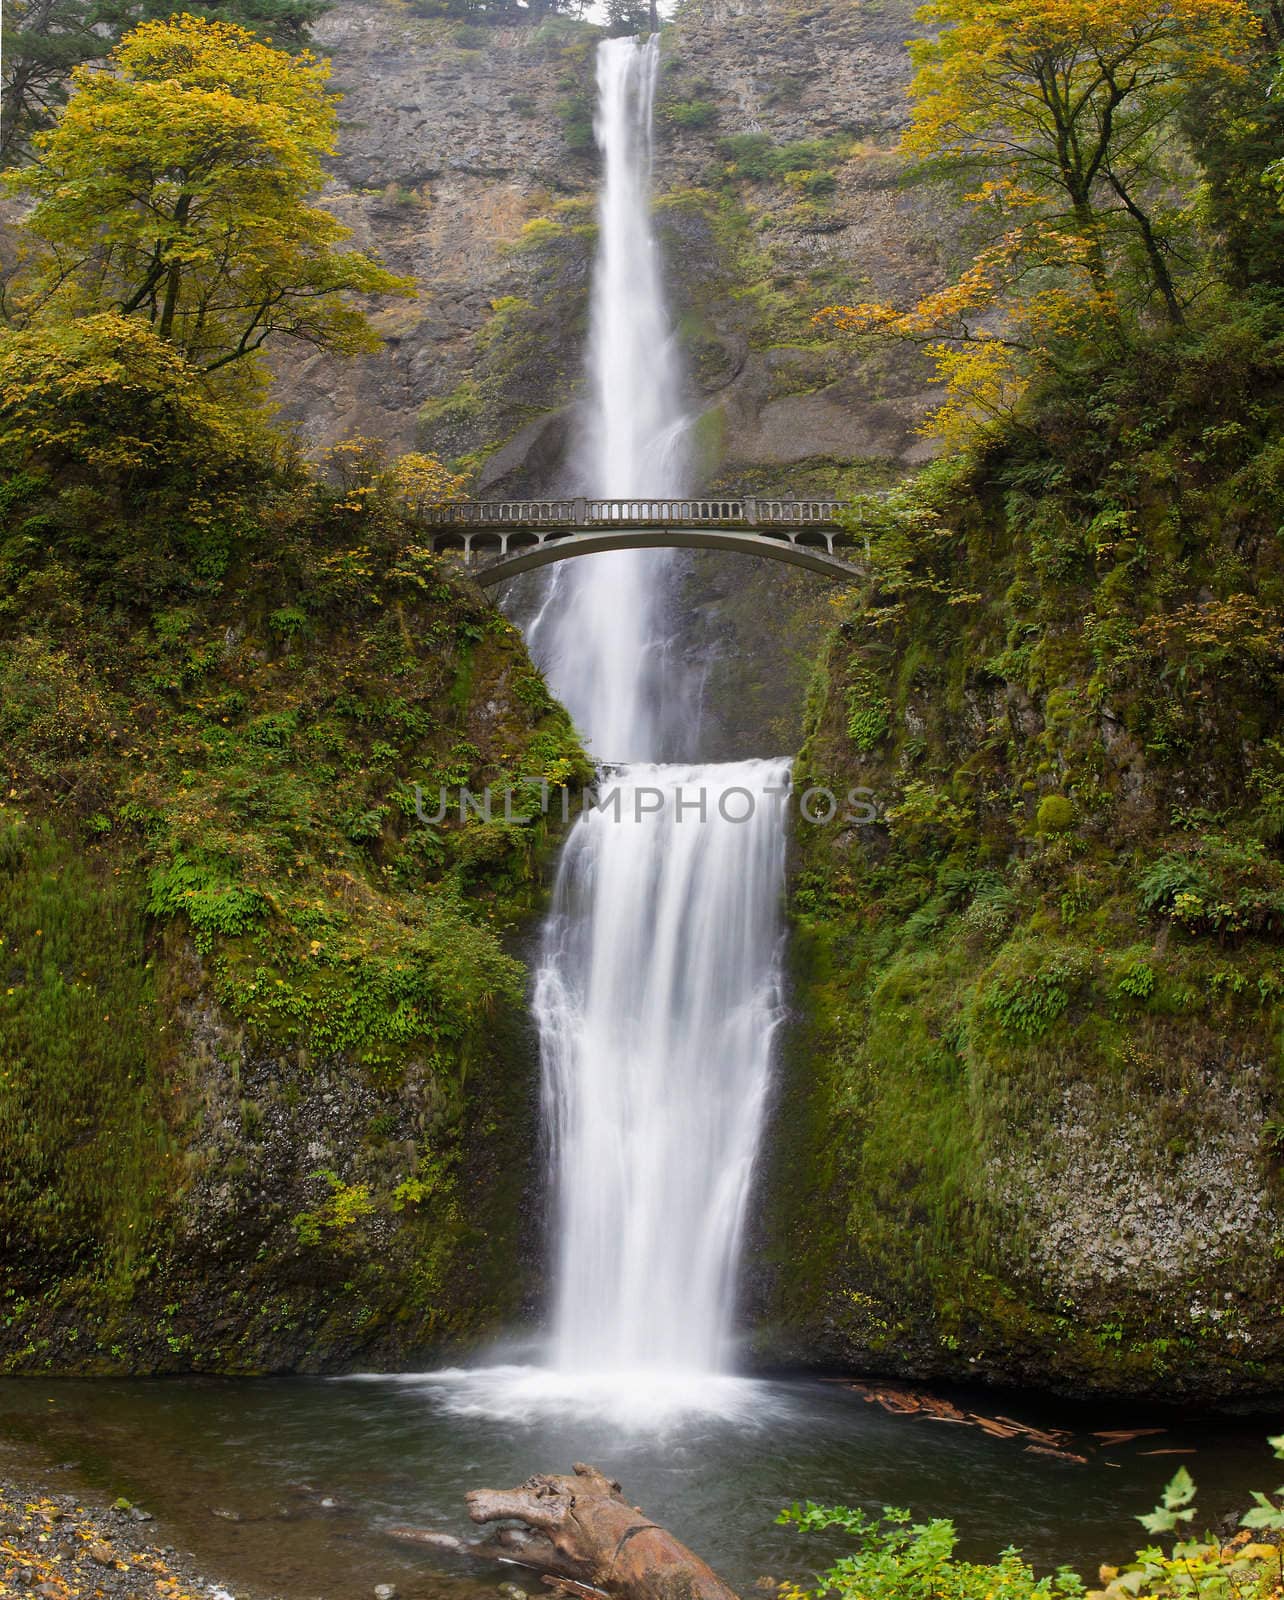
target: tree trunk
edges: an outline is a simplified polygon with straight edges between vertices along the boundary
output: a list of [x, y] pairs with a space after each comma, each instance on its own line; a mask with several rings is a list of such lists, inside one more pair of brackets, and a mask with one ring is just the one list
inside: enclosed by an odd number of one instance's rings
[[1168, 319], [1174, 326], [1184, 325], [1184, 315], [1161, 247], [1148, 216], [1135, 201], [1125, 185], [1109, 171], [1107, 177], [1130, 215], [1137, 225], [1155, 284], [1163, 300]]
[[732, 1590], [700, 1559], [623, 1497], [619, 1486], [596, 1469], [576, 1463], [573, 1476], [537, 1475], [515, 1490], [474, 1490], [465, 1497], [474, 1523], [518, 1523], [520, 1527], [504, 1526], [485, 1539], [471, 1542], [413, 1529], [393, 1529], [393, 1536], [477, 1559], [516, 1562], [559, 1580], [589, 1585], [615, 1600], [737, 1600]]

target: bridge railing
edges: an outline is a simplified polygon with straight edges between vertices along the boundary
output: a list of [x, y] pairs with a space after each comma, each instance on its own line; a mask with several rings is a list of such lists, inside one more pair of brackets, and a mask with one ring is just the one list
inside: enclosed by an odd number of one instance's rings
[[506, 501], [467, 501], [417, 506], [415, 515], [426, 525], [464, 530], [521, 527], [583, 528], [617, 524], [630, 526], [705, 525], [756, 527], [834, 526], [844, 503], [832, 500], [805, 501], [738, 496], [679, 499], [614, 499], [579, 497], [573, 499]]
[[439, 504], [420, 504], [414, 510], [419, 520], [433, 526], [475, 526], [561, 524], [573, 524], [575, 520], [575, 502], [571, 500], [534, 500], [530, 501], [496, 501], [492, 502], [462, 501]]

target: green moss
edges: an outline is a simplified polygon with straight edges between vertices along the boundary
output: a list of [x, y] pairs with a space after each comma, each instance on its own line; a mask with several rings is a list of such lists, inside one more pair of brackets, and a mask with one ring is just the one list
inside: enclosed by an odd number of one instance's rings
[[1075, 821], [1075, 810], [1072, 802], [1062, 795], [1047, 795], [1040, 801], [1036, 813], [1036, 826], [1039, 832], [1049, 834], [1062, 832], [1072, 827]]
[[176, 1143], [165, 1113], [164, 1070], [171, 1046], [164, 1036], [153, 963], [147, 952], [143, 886], [138, 873], [123, 870], [41, 821], [29, 820], [13, 804], [0, 808], [0, 1171], [0, 1239], [8, 1262], [76, 1260], [118, 1288], [127, 1287], [151, 1245], [175, 1173]]
[[713, 126], [718, 119], [718, 107], [715, 102], [701, 99], [665, 101], [660, 108], [662, 118], [673, 125], [686, 129], [703, 129]]
[[[286, 466], [223, 497], [224, 557], [211, 563], [209, 528], [190, 521], [184, 484], [115, 486], [85, 529], [83, 485], [32, 478], [12, 494], [0, 541], [0, 720], [8, 796], [0, 813], [0, 1234], [7, 1246], [0, 1284], [0, 1362], [10, 1370], [255, 1369], [309, 1359], [325, 1364], [384, 1339], [441, 1337], [483, 1323], [521, 1292], [497, 1241], [512, 1238], [521, 1194], [493, 1171], [501, 1145], [521, 1188], [524, 1099], [502, 1075], [531, 1069], [508, 1021], [521, 1007], [524, 971], [505, 947], [506, 932], [540, 902], [551, 837], [546, 818], [468, 824], [450, 804], [435, 822], [439, 788], [570, 784], [591, 772], [577, 739], [507, 621], [405, 521], [377, 463], [331, 489]], [[312, 1193], [287, 1159], [281, 1107], [308, 1108], [315, 1128], [342, 1111], [316, 1102], [314, 1073], [344, 1085], [373, 1129], [386, 1120], [396, 1132], [336, 1144], [333, 1193]], [[207, 1260], [203, 1241], [225, 1228], [209, 1192], [216, 1175], [232, 1196], [253, 1183], [273, 1193]], [[486, 1087], [488, 1115], [473, 1122], [461, 1094], [466, 1078]], [[40, 543], [12, 533], [40, 505], [53, 531]], [[209, 1297], [226, 1304], [232, 1282], [253, 1292], [245, 1306], [210, 1316]]]
[[439, 424], [455, 424], [467, 421], [478, 415], [482, 408], [482, 398], [475, 379], [469, 378], [464, 380], [447, 395], [428, 401], [420, 408], [417, 420], [424, 437], [430, 438], [433, 429]]
[[[1262, 1271], [1263, 1235], [1217, 1240], [1226, 1280], [1237, 1284], [1236, 1339], [1191, 1321], [1191, 1285], [1179, 1270], [1073, 1290], [1077, 1266], [1046, 1262], [1028, 1198], [1048, 1190], [1069, 1220], [1091, 1199], [1082, 1250], [1098, 1249], [1099, 1209], [1127, 1208], [1127, 1179], [1104, 1195], [1093, 1189], [1092, 1151], [1117, 1150], [1117, 1128], [1130, 1126], [1149, 1184], [1175, 1183], [1228, 1101], [1277, 1120], [1284, 1070], [1284, 984], [1279, 975], [1284, 863], [1256, 796], [1273, 791], [1284, 702], [1284, 660], [1260, 630], [1284, 591], [1281, 490], [1270, 466], [1284, 419], [1284, 367], [1261, 326], [1256, 340], [1213, 326], [1178, 349], [1163, 341], [1125, 363], [1036, 396], [1017, 430], [976, 457], [937, 462], [909, 489], [857, 503], [851, 525], [868, 547], [875, 579], [844, 601], [814, 681], [794, 783], [874, 787], [884, 820], [868, 827], [802, 829], [790, 900], [801, 960], [794, 987], [803, 1020], [789, 1048], [769, 1188], [775, 1286], [763, 1339], [774, 1352], [806, 1343], [832, 1361], [1155, 1394], [1259, 1391], [1284, 1375], [1277, 1270]], [[1256, 1119], [1236, 1133], [1259, 1154], [1240, 1167], [1268, 1210], [1284, 1202], [1279, 1165]], [[1215, 371], [1230, 445], [1215, 467], [1194, 459]]]

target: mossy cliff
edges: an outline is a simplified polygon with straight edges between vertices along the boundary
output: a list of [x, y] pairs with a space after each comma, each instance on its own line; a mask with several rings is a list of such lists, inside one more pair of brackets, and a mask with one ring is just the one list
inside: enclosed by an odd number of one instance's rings
[[[796, 783], [835, 790], [840, 818], [800, 830], [792, 900], [798, 1017], [773, 1127], [764, 1199], [764, 1267], [755, 1283], [763, 1354], [877, 1370], [1026, 1382], [1077, 1391], [1245, 1396], [1284, 1385], [1284, 637], [1278, 625], [1284, 600], [1284, 345], [1278, 308], [1269, 303], [1208, 318], [1214, 332], [1149, 343], [1116, 366], [1043, 390], [1011, 429], [856, 517], [869, 546], [872, 581], [845, 605], [816, 676]], [[843, 823], [841, 796], [863, 786], [854, 821]]]
[[514, 807], [533, 821], [438, 816], [441, 786], [513, 785], [530, 800], [584, 771], [577, 740], [505, 618], [417, 541], [384, 463], [358, 450], [340, 454], [328, 485], [317, 483], [272, 442], [187, 434], [162, 466], [105, 467], [127, 393], [97, 390], [104, 439], [5, 477], [0, 546], [0, 1140], [0, 1368], [10, 1371], [250, 1371], [384, 1363], [491, 1328], [521, 1304], [525, 1190], [533, 1174], [536, 1068], [524, 1013], [524, 980], [508, 931], [536, 904], [551, 840], [537, 804]]

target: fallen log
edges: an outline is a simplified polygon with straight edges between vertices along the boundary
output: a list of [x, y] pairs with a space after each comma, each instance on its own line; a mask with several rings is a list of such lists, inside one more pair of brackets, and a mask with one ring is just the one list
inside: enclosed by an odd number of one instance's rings
[[574, 1586], [588, 1586], [615, 1600], [738, 1600], [733, 1591], [697, 1556], [623, 1497], [619, 1484], [592, 1467], [576, 1463], [573, 1475], [538, 1475], [512, 1490], [478, 1489], [465, 1495], [469, 1516], [477, 1525], [502, 1524], [482, 1539], [470, 1541], [414, 1528], [389, 1529], [391, 1536], [476, 1560], [514, 1563]]

